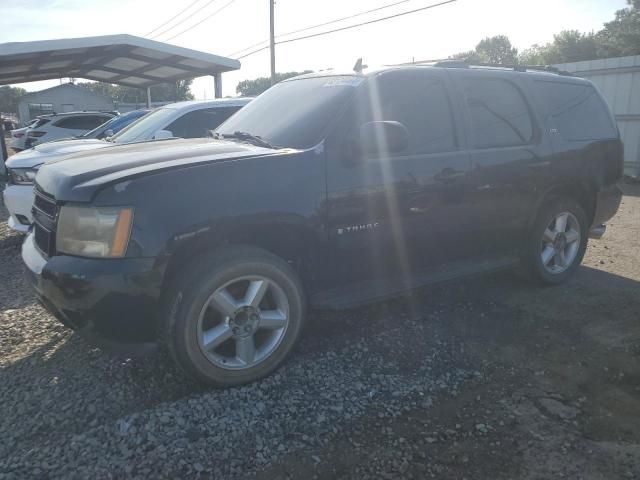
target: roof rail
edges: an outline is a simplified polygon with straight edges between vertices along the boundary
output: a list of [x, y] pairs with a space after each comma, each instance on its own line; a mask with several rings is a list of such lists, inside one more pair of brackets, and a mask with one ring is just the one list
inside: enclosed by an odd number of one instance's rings
[[520, 72], [525, 72], [529, 70], [542, 71], [567, 76], [572, 76], [572, 74], [566, 71], [561, 70], [556, 67], [549, 65], [537, 65], [515, 64], [501, 64], [478, 62], [473, 62], [465, 60], [442, 60], [444, 61], [439, 61], [433, 64], [432, 66], [450, 68], [468, 68], [472, 66], [509, 69]]

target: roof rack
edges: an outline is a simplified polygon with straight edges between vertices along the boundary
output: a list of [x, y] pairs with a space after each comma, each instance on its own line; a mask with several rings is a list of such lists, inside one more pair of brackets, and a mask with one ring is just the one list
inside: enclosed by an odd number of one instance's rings
[[547, 72], [567, 76], [573, 76], [569, 72], [561, 70], [556, 67], [548, 65], [536, 65], [514, 64], [500, 64], [477, 62], [472, 62], [465, 60], [457, 60], [445, 60], [434, 62], [431, 66], [449, 68], [468, 68], [474, 66], [481, 67], [509, 69], [520, 72], [525, 72], [531, 70]]

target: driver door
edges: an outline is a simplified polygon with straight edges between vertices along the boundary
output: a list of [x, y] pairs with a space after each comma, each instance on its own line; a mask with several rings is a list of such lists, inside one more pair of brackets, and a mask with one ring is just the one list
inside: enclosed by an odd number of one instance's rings
[[[470, 166], [462, 133], [455, 125], [463, 125], [454, 97], [440, 71], [413, 69], [409, 70], [392, 70], [369, 78], [352, 100], [338, 128], [327, 142], [328, 227], [333, 269], [332, 285], [396, 278], [409, 283], [412, 277], [430, 266], [443, 263], [464, 255], [466, 238]], [[385, 155], [366, 155], [362, 158], [352, 158], [351, 149], [345, 147], [358, 133], [363, 124], [372, 121], [398, 121], [408, 129], [410, 143], [405, 150]]]

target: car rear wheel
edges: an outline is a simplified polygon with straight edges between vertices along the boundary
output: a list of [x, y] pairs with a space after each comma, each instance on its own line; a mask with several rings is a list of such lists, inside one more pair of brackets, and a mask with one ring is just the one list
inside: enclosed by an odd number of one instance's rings
[[186, 373], [200, 381], [222, 387], [244, 384], [268, 375], [282, 363], [299, 337], [304, 321], [304, 300], [300, 283], [295, 273], [286, 262], [268, 252], [248, 247], [238, 247], [214, 256], [187, 269], [173, 285], [166, 321], [165, 340], [175, 360]]
[[582, 207], [572, 199], [564, 198], [555, 198], [545, 204], [541, 210], [528, 238], [528, 244], [523, 255], [523, 262], [529, 274], [535, 279], [547, 284], [558, 284], [567, 280], [579, 266], [585, 254], [588, 238], [588, 231], [587, 218]]

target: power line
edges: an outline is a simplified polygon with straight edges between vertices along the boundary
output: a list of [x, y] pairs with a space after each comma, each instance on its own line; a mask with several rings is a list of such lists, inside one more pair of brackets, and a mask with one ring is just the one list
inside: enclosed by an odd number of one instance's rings
[[[164, 41], [169, 41], [193, 29], [220, 12], [237, 0], [231, 0], [218, 9], [205, 17], [198, 22], [191, 26], [172, 36]], [[214, 1], [216, 0], [211, 0]]]
[[180, 16], [180, 15], [188, 10], [194, 5], [200, 1], [201, 0], [195, 0], [190, 4], [186, 7], [186, 8], [182, 10], [177, 14], [170, 18], [166, 21], [149, 32], [143, 36], [147, 37], [153, 33], [166, 25], [172, 21]]
[[[285, 40], [280, 41], [275, 43], [278, 44], [289, 43], [310, 38], [321, 36], [358, 27], [375, 23], [422, 11], [434, 8], [455, 2], [458, 0], [446, 0], [441, 2], [416, 9], [368, 21], [331, 30]], [[245, 58], [261, 51], [266, 50], [270, 46], [266, 46], [252, 51], [244, 55], [237, 57], [237, 59]]]
[[[413, 0], [401, 0], [394, 3], [385, 5], [337, 19], [332, 20], [319, 24], [283, 33], [276, 36], [278, 38], [325, 26], [354, 18], [371, 13], [396, 6], [402, 4], [412, 1]], [[233, 57], [238, 54], [269, 41], [267, 40], [263, 40], [235, 52], [227, 56]]]
[[192, 12], [184, 18], [178, 22], [166, 29], [154, 35], [153, 38], [157, 38], [172, 30], [190, 19], [195, 15], [199, 13], [216, 1], [217, 0], [210, 0], [204, 4], [196, 10]]

